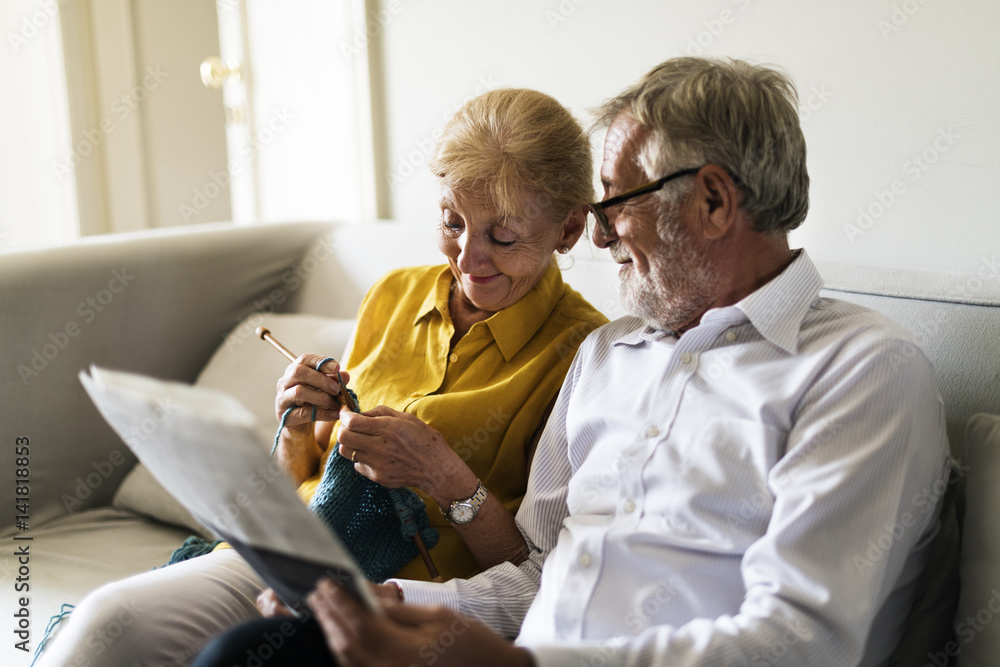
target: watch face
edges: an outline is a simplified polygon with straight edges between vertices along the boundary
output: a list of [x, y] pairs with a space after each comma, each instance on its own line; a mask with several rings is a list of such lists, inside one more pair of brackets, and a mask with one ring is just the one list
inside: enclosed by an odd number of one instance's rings
[[470, 504], [464, 503], [457, 503], [451, 506], [451, 519], [454, 523], [463, 524], [471, 522], [476, 517], [476, 511]]

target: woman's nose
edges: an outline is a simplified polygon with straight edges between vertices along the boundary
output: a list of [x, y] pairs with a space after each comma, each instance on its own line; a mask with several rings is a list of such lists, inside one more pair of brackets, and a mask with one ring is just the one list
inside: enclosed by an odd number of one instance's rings
[[458, 268], [464, 273], [472, 273], [484, 265], [489, 263], [488, 256], [485, 245], [485, 240], [479, 235], [467, 235], [459, 242], [460, 250], [457, 262]]

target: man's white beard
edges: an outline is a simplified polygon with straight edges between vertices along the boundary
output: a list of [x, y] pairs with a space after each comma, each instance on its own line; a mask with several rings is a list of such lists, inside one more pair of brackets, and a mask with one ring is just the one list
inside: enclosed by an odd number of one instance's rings
[[[646, 250], [650, 273], [640, 276], [634, 264], [624, 266], [619, 276], [622, 302], [627, 312], [646, 321], [649, 326], [660, 330], [675, 331], [700, 317], [710, 306], [719, 287], [718, 268], [708, 259], [704, 250], [696, 245], [690, 235], [675, 219], [675, 211], [670, 211], [658, 219], [657, 230], [661, 242], [657, 248]], [[617, 262], [626, 259], [629, 253], [619, 240], [610, 247], [612, 256]]]

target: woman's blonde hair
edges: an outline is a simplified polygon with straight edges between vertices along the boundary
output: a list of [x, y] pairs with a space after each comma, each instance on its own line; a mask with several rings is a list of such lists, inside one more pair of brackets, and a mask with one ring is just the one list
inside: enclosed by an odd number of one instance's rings
[[521, 217], [546, 216], [558, 221], [573, 208], [592, 200], [594, 194], [592, 154], [587, 134], [568, 110], [547, 94], [528, 89], [497, 89], [471, 99], [448, 121], [429, 167], [450, 189], [482, 192], [506, 216]]

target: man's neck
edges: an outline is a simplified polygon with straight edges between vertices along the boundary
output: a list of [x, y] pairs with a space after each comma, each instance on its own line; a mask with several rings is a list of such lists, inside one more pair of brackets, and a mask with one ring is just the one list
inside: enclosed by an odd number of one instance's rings
[[759, 289], [782, 273], [794, 260], [797, 254], [788, 247], [787, 235], [769, 236], [754, 233], [740, 243], [727, 244], [717, 261], [719, 266], [736, 267], [732, 270], [721, 274], [723, 279], [717, 296], [713, 302], [694, 318], [684, 324], [664, 329], [670, 335], [679, 336], [698, 325], [704, 313], [711, 309], [727, 307], [735, 304]]

